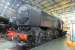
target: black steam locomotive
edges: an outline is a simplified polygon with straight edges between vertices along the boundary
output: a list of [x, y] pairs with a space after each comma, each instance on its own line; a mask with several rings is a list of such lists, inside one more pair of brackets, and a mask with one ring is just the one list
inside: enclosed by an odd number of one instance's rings
[[[13, 27], [19, 32], [23, 32], [28, 34], [30, 38], [29, 39], [29, 43], [31, 43], [31, 44], [36, 46], [44, 43], [53, 39], [55, 39], [61, 36], [62, 36], [63, 28], [63, 21], [58, 18], [54, 16], [52, 16], [42, 11], [41, 10], [34, 7], [27, 5], [23, 5], [25, 6], [21, 6], [19, 9], [18, 15], [19, 14], [15, 19], [11, 18], [14, 20], [11, 22], [10, 22]], [[26, 9], [21, 9], [24, 8]]]
[[49, 41], [53, 39], [55, 39], [61, 36], [62, 36], [63, 28], [63, 21], [58, 18], [54, 16], [52, 16], [44, 12], [39, 9], [36, 8], [29, 5], [23, 5], [22, 7], [21, 5], [19, 9], [18, 10], [17, 15], [14, 19], [13, 17], [9, 18], [8, 19], [5, 23], [9, 25], [14, 28], [15, 28], [16, 31], [19, 32], [25, 33], [29, 35], [28, 45], [29, 44], [35, 46], [37, 46]]

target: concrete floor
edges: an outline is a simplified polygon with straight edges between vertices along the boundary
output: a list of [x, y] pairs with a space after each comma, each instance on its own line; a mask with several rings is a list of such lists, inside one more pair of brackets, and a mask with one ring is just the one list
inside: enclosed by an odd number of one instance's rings
[[4, 39], [0, 39], [0, 50], [26, 50], [25, 47], [18, 46], [15, 42], [6, 40]]
[[30, 50], [75, 50], [75, 48], [70, 48], [67, 46], [66, 45], [64, 42], [66, 41], [66, 38], [61, 38], [54, 40], [47, 43], [38, 47], [36, 47]]
[[15, 46], [15, 43], [14, 43], [10, 41], [8, 41], [4, 39], [0, 39], [0, 50], [7, 50]]
[[[58, 38], [60, 39], [56, 39], [47, 43], [37, 47], [30, 49], [33, 50], [75, 50], [75, 48], [70, 48], [63, 43], [66, 41], [66, 38]], [[11, 50], [10, 48], [13, 48], [15, 45], [16, 44], [10, 41], [5, 40], [1, 39], [3, 40], [0, 40], [0, 50], [6, 50], [10, 49]], [[12, 50], [16, 50], [18, 49], [14, 49]], [[20, 50], [24, 50], [26, 49], [22, 49]]]

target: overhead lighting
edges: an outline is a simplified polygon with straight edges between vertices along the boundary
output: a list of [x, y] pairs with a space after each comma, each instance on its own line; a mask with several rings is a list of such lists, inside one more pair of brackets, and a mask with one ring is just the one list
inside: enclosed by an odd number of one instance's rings
[[7, 5], [10, 5], [9, 1], [8, 3], [7, 1]]
[[5, 10], [7, 7], [8, 6], [5, 6]]

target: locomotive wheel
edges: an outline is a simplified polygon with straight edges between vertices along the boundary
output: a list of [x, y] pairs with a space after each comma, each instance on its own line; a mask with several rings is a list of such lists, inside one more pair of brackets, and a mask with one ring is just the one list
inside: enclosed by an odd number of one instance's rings
[[54, 34], [55, 36], [55, 38], [58, 38], [58, 35], [59, 33], [56, 29]]
[[52, 34], [53, 34], [52, 30], [48, 30], [47, 33], [47, 37], [48, 41], [51, 40], [52, 40]]

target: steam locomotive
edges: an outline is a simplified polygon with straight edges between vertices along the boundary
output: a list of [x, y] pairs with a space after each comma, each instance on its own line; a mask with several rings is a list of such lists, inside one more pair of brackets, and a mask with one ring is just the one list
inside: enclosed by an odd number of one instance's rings
[[[18, 15], [19, 14], [14, 20], [12, 17], [13, 21], [11, 22], [10, 22], [13, 27], [19, 32], [22, 32], [29, 35], [29, 43], [31, 43], [31, 44], [36, 46], [44, 43], [51, 40], [59, 37], [63, 35], [61, 35], [63, 31], [63, 21], [58, 18], [54, 16], [52, 16], [46, 13], [35, 7], [33, 7], [29, 5], [23, 5], [25, 6], [21, 6], [19, 9]], [[15, 26], [13, 26], [14, 23]], [[25, 9], [22, 9], [23, 8]]]
[[46, 13], [35, 7], [33, 7], [29, 5], [23, 5], [19, 7], [21, 8], [18, 9], [17, 15], [14, 19], [13, 17], [7, 19], [9, 20], [8, 23], [11, 27], [15, 28], [16, 31], [19, 32], [27, 34], [29, 39], [28, 39], [27, 43], [28, 41], [28, 44], [35, 46], [37, 46], [49, 41], [53, 39], [55, 39], [63, 35], [61, 35], [63, 31], [63, 21], [58, 18], [54, 16], [52, 16]]

